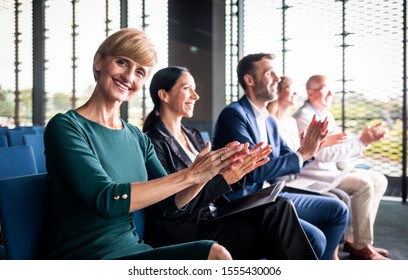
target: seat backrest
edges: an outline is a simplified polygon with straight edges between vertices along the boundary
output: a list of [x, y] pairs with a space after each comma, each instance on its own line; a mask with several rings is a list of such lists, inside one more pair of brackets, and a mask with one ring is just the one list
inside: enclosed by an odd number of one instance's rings
[[6, 135], [0, 135], [0, 147], [8, 147], [8, 141]]
[[143, 209], [139, 209], [141, 210], [134, 211], [133, 214], [133, 221], [135, 225], [136, 229], [135, 230], [138, 235], [139, 239], [143, 239], [145, 224], [145, 210]]
[[200, 131], [200, 133], [204, 141], [204, 142], [211, 141], [211, 137], [208, 131]]
[[4, 246], [0, 245], [0, 260], [6, 259], [5, 258], [5, 253]]
[[44, 135], [42, 134], [44, 134], [45, 126], [34, 125], [33, 124], [32, 129], [35, 133], [36, 134]]
[[13, 147], [6, 147], [0, 148], [0, 179], [8, 178], [12, 177], [28, 175], [37, 174], [38, 172], [34, 155], [33, 150], [31, 146], [17, 146]]
[[[3, 236], [5, 253], [6, 259], [22, 260], [39, 259], [43, 257], [44, 234], [47, 227], [49, 208], [47, 185], [47, 173], [9, 178], [0, 180], [0, 220]], [[136, 228], [135, 230], [141, 240], [143, 239], [145, 220], [145, 210], [141, 209], [133, 212], [133, 218]]]
[[48, 202], [47, 179], [47, 173], [33, 175], [23, 176], [0, 180], [0, 219], [2, 232], [3, 236], [6, 259], [19, 259], [23, 260], [38, 259], [42, 258], [43, 241], [49, 210]]
[[7, 128], [9, 127], [6, 127], [0, 126], [0, 135], [3, 135], [7, 137], [7, 133], [9, 129]]
[[9, 129], [7, 133], [8, 140], [9, 146], [18, 146], [23, 145], [23, 139], [22, 134], [23, 136], [23, 131], [19, 129]]
[[23, 143], [28, 146], [31, 146], [33, 149], [33, 151], [37, 167], [38, 173], [42, 173], [46, 172], [45, 156], [44, 151], [44, 144], [43, 135], [37, 134], [23, 134]]

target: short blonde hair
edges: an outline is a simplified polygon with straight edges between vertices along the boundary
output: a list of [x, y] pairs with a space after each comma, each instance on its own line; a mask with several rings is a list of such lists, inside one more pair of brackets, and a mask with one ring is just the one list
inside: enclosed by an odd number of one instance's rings
[[115, 56], [113, 57], [122, 56], [127, 57], [144, 66], [153, 67], [157, 62], [157, 55], [156, 50], [144, 31], [131, 28], [123, 28], [106, 38], [101, 44], [96, 52], [94, 58], [93, 71], [95, 82], [99, 79], [100, 72], [95, 68], [95, 57], [99, 54], [103, 60], [108, 56]]

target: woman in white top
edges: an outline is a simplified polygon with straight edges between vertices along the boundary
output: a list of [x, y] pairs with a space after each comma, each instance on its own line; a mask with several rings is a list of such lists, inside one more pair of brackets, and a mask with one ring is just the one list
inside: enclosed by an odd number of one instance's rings
[[[299, 132], [296, 120], [292, 117], [291, 113], [296, 104], [297, 96], [298, 96], [296, 91], [293, 79], [283, 76], [278, 84], [277, 93], [277, 99], [268, 104], [267, 108], [272, 117], [276, 120], [281, 137], [285, 140], [290, 148], [295, 151], [299, 149], [303, 135], [299, 135]], [[345, 191], [335, 188], [322, 194], [323, 195], [338, 198], [347, 204], [347, 205], [350, 210], [350, 197]], [[346, 134], [335, 134], [337, 135], [328, 136], [326, 140], [323, 144], [323, 146], [333, 145], [342, 141]], [[284, 178], [287, 182], [295, 177], [291, 175]], [[302, 172], [296, 175], [297, 178], [302, 177]], [[338, 247], [336, 249], [335, 255], [337, 255]], [[293, 191], [297, 191], [297, 189], [292, 189]], [[305, 192], [311, 193], [309, 192], [305, 190]]]
[[[277, 123], [279, 132], [290, 148], [295, 151], [299, 149], [301, 140], [303, 136], [299, 134], [296, 120], [291, 116], [292, 108], [296, 105], [297, 95], [293, 79], [283, 76], [280, 80], [277, 90], [277, 99], [269, 103], [267, 108], [272, 117], [273, 116]], [[325, 195], [341, 199], [350, 207], [350, 198], [347, 193], [339, 189], [336, 188], [323, 194]], [[343, 134], [329, 136], [323, 145], [325, 146], [333, 145], [341, 141], [345, 135]], [[298, 177], [302, 177], [302, 172], [296, 175]], [[287, 180], [291, 178], [284, 178]]]

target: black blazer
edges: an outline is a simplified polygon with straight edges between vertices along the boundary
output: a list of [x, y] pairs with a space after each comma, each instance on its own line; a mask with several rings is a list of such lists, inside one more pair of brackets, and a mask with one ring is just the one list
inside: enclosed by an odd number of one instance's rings
[[[146, 243], [155, 247], [191, 241], [196, 240], [196, 235], [197, 225], [200, 220], [204, 220], [209, 213], [208, 205], [227, 193], [231, 192], [232, 188], [227, 183], [222, 175], [217, 175], [207, 183], [197, 196], [181, 209], [171, 213], [165, 211], [160, 202], [147, 208], [146, 209], [146, 226], [144, 236]], [[192, 165], [192, 162], [181, 146], [168, 130], [158, 116], [152, 126], [146, 133], [151, 140], [154, 146], [158, 157], [164, 167], [169, 174], [182, 170]], [[181, 127], [198, 152], [204, 148], [204, 142], [199, 131], [196, 129], [183, 126]]]

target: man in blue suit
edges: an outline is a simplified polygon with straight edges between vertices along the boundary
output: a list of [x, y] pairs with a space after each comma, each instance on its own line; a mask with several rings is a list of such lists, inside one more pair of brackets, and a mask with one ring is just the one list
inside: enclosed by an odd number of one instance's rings
[[[267, 104], [276, 97], [276, 89], [279, 79], [274, 70], [273, 63], [274, 55], [261, 53], [244, 56], [240, 61], [237, 67], [238, 79], [240, 84], [246, 93], [238, 102], [234, 102], [224, 108], [219, 116], [215, 127], [213, 143], [214, 150], [221, 147], [234, 140], [244, 143], [248, 142], [251, 147], [260, 142], [268, 143], [272, 148], [269, 162], [253, 171], [246, 176], [246, 183], [244, 189], [230, 194], [230, 199], [234, 199], [261, 189], [265, 182], [272, 183], [280, 176], [298, 173], [303, 166], [313, 159], [313, 155], [318, 151], [320, 144], [320, 138], [319, 122], [312, 120], [311, 127], [306, 134], [298, 151], [292, 151], [278, 133], [277, 125], [266, 109]], [[337, 259], [336, 250], [347, 225], [349, 215], [347, 207], [342, 201], [323, 196], [286, 193], [280, 194], [293, 201], [304, 229], [310, 240], [312, 245], [320, 259]]]

